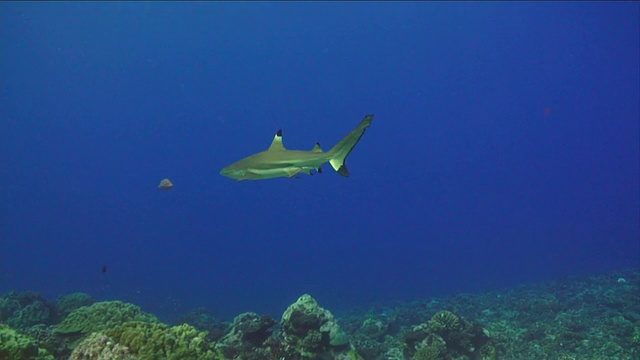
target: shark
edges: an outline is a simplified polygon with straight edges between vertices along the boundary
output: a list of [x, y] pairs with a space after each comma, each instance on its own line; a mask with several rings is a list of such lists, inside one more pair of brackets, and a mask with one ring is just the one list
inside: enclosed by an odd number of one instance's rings
[[268, 149], [244, 158], [222, 169], [219, 174], [238, 181], [251, 180], [261, 180], [281, 177], [294, 178], [300, 173], [309, 175], [313, 175], [312, 170], [322, 173], [321, 166], [328, 162], [337, 173], [348, 178], [350, 174], [344, 162], [370, 125], [374, 115], [370, 114], [364, 117], [357, 126], [332, 148], [328, 151], [323, 151], [318, 142], [310, 151], [294, 150], [286, 149], [283, 143], [282, 129], [277, 131]]

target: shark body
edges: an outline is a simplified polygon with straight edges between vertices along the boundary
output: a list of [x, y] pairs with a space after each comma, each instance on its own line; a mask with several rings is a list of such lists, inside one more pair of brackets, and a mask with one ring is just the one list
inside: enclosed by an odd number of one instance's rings
[[257, 180], [281, 177], [294, 177], [299, 173], [311, 175], [312, 169], [321, 173], [321, 166], [328, 161], [336, 172], [344, 176], [350, 176], [345, 164], [346, 159], [371, 123], [373, 115], [367, 115], [356, 127], [328, 152], [323, 152], [318, 142], [311, 151], [289, 150], [284, 147], [281, 129], [276, 133], [270, 147], [266, 150], [244, 158], [222, 169], [220, 174], [239, 181], [248, 180]]

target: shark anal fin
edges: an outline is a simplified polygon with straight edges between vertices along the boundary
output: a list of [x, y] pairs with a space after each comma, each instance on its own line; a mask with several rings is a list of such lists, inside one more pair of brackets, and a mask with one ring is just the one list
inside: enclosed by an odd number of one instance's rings
[[322, 173], [322, 168], [320, 167], [318, 167], [317, 170], [318, 173]]

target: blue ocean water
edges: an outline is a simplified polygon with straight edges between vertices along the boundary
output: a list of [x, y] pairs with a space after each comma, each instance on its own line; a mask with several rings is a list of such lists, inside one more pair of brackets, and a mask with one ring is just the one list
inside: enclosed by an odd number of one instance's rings
[[[41, 2], [1, 2], [0, 13], [0, 292], [34, 290], [52, 299], [72, 292], [83, 291], [100, 300], [117, 299], [137, 303], [146, 311], [169, 317], [202, 305], [223, 320], [248, 310], [276, 316], [305, 292], [333, 311], [406, 300], [481, 291], [562, 277], [640, 267], [640, 5], [636, 2], [601, 3], [261, 2]], [[238, 182], [219, 175], [224, 166], [268, 147], [276, 131], [282, 128], [287, 148], [309, 150], [317, 141], [329, 149], [371, 112], [376, 117], [346, 162], [352, 175], [345, 179], [326, 165], [321, 175]], [[158, 192], [157, 185], [166, 176], [176, 185], [172, 190]]]

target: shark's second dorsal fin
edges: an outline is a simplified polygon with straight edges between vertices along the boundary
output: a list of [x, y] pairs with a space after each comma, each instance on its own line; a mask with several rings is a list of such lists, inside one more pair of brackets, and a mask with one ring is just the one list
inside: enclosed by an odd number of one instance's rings
[[323, 152], [319, 143], [316, 143], [314, 147], [313, 147], [311, 151], [314, 152], [319, 153]]
[[282, 131], [281, 129], [277, 131], [277, 132], [273, 139], [273, 140], [268, 150], [270, 151], [273, 150], [286, 150], [286, 149], [283, 144]]

